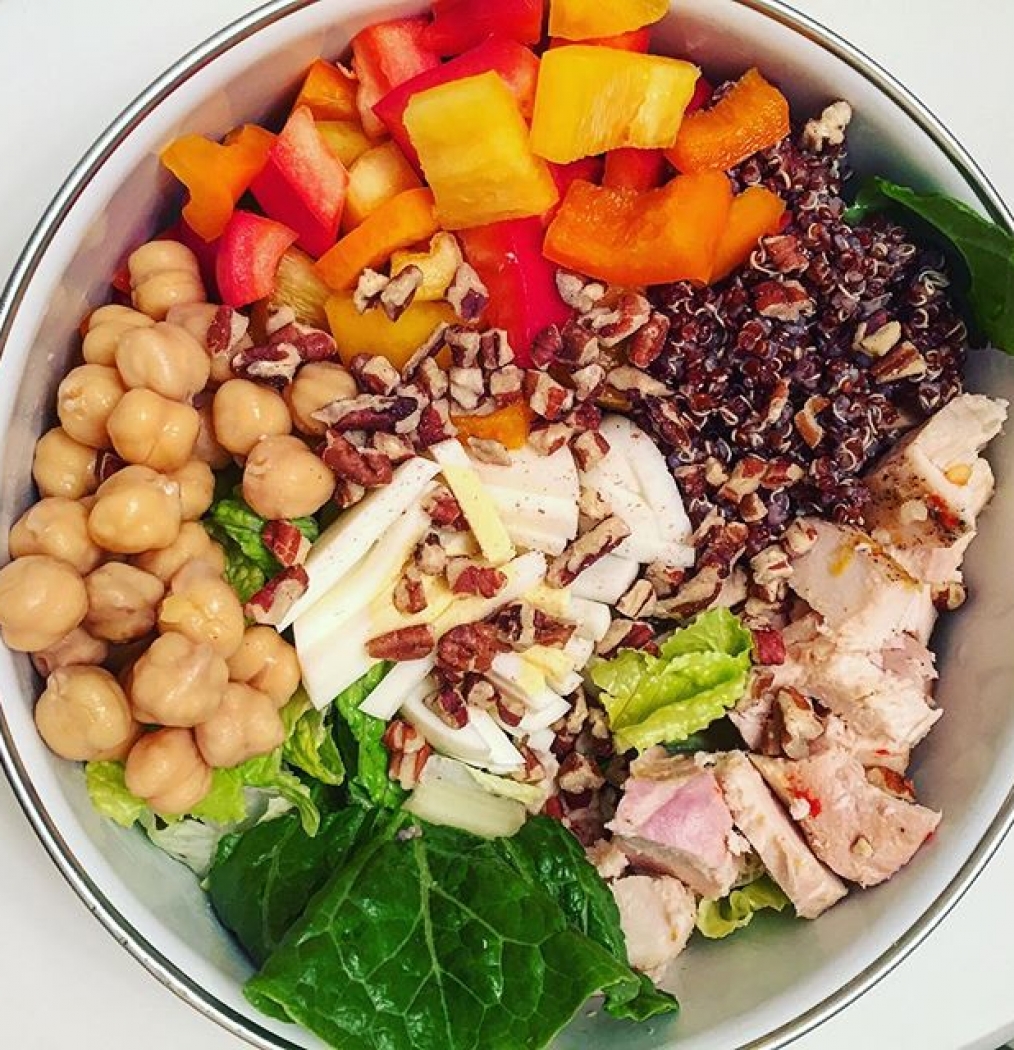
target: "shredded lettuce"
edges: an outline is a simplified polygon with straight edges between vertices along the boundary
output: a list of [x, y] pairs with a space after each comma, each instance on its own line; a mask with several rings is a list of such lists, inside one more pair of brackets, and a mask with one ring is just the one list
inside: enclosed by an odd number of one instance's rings
[[766, 875], [734, 891], [721, 900], [703, 900], [699, 902], [696, 923], [697, 928], [707, 939], [722, 939], [749, 925], [756, 913], [767, 908], [781, 913], [790, 903], [788, 896]]
[[702, 613], [685, 628], [676, 631], [662, 646], [658, 656], [636, 650], [623, 650], [612, 659], [597, 662], [589, 672], [593, 683], [602, 691], [602, 700], [620, 748], [643, 750], [660, 743], [677, 743], [701, 731], [720, 718], [744, 695], [751, 664], [752, 634], [725, 608]]

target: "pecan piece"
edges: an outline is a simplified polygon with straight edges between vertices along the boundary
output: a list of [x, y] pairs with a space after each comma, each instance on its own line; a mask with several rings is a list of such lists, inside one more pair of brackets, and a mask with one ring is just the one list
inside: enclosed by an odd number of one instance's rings
[[480, 565], [468, 558], [456, 557], [449, 560], [446, 567], [446, 574], [452, 593], [463, 595], [481, 596], [485, 598], [493, 598], [506, 586], [507, 578], [499, 569]]
[[586, 569], [618, 546], [630, 533], [630, 529], [622, 519], [613, 515], [594, 526], [591, 530], [573, 541], [552, 563], [547, 574], [546, 581], [550, 587], [564, 587], [570, 584]]
[[792, 234], [785, 234], [772, 236], [764, 239], [762, 243], [770, 261], [777, 271], [783, 274], [802, 271], [808, 268], [809, 260], [801, 249], [799, 238]]
[[403, 789], [410, 790], [416, 786], [429, 759], [433, 753], [432, 749], [420, 732], [411, 724], [401, 719], [396, 718], [389, 723], [382, 738], [383, 743], [389, 753], [389, 776], [401, 785]]
[[441, 528], [446, 528], [455, 526], [462, 521], [463, 513], [458, 501], [450, 491], [444, 486], [438, 486], [427, 498], [423, 506], [424, 511], [429, 515], [435, 525]]
[[558, 325], [552, 324], [536, 334], [532, 341], [530, 352], [533, 365], [538, 368], [548, 368], [557, 361], [563, 348], [563, 338]]
[[691, 577], [683, 582], [673, 596], [657, 603], [655, 615], [662, 618], [682, 620], [710, 607], [720, 594], [723, 583], [723, 574], [718, 565], [711, 564], [704, 566]]
[[406, 615], [416, 615], [424, 611], [428, 605], [428, 600], [420, 571], [414, 566], [410, 566], [400, 578], [394, 589], [392, 600], [396, 609]]
[[754, 628], [752, 632], [756, 663], [763, 666], [778, 666], [785, 663], [786, 651], [784, 640], [781, 631], [774, 628]]
[[645, 398], [652, 397], [663, 398], [669, 395], [669, 388], [663, 383], [637, 368], [623, 365], [610, 370], [606, 380], [609, 387], [622, 394], [631, 394]]
[[758, 313], [763, 317], [788, 322], [793, 322], [812, 315], [816, 308], [814, 303], [800, 282], [793, 280], [768, 280], [759, 283], [754, 289], [754, 300]]
[[485, 380], [482, 368], [475, 366], [464, 367], [455, 365], [448, 370], [450, 398], [462, 409], [466, 412], [471, 412], [476, 409], [485, 392]]
[[361, 389], [370, 394], [388, 395], [401, 383], [401, 375], [387, 359], [378, 355], [361, 354], [352, 359], [351, 370]]
[[542, 418], [552, 422], [558, 421], [573, 405], [573, 393], [557, 382], [548, 373], [529, 370], [525, 375], [524, 386], [526, 395], [533, 412]]
[[812, 742], [820, 738], [824, 733], [824, 726], [817, 715], [811, 702], [797, 690], [793, 688], [778, 689], [775, 699], [780, 717], [775, 720], [776, 725], [780, 722], [781, 749], [789, 759], [802, 760], [809, 757]]
[[413, 302], [419, 289], [423, 285], [424, 277], [422, 270], [414, 264], [409, 264], [390, 279], [379, 295], [379, 304], [390, 321], [395, 322], [399, 319]]
[[494, 439], [480, 438], [471, 435], [467, 440], [468, 447], [475, 459], [488, 464], [504, 466], [510, 466], [511, 460], [509, 451], [501, 442]]
[[368, 267], [361, 274], [353, 294], [353, 305], [360, 315], [377, 306], [381, 295], [387, 286], [390, 280], [387, 276]]
[[561, 344], [557, 354], [557, 359], [578, 368], [597, 362], [601, 353], [602, 345], [597, 334], [576, 320], [570, 320], [564, 327], [561, 333]]
[[250, 598], [244, 609], [246, 617], [258, 624], [278, 626], [295, 603], [307, 591], [309, 579], [305, 569], [300, 565], [295, 565], [286, 568], [270, 580]]
[[627, 348], [628, 359], [633, 366], [643, 369], [647, 368], [658, 359], [665, 347], [671, 324], [669, 317], [654, 311], [650, 318], [634, 335]]
[[297, 348], [291, 343], [282, 342], [259, 346], [252, 346], [238, 350], [232, 357], [231, 368], [236, 376], [283, 389], [291, 383], [297, 370], [303, 363]]
[[478, 365], [482, 340], [481, 333], [461, 326], [452, 326], [445, 331], [444, 339], [450, 351], [453, 365], [460, 368], [472, 368]]
[[876, 382], [882, 384], [900, 380], [920, 377], [926, 373], [928, 367], [925, 359], [914, 344], [906, 340], [900, 343], [872, 365], [870, 371]]
[[265, 546], [283, 567], [288, 567], [303, 564], [310, 549], [310, 542], [292, 522], [283, 520], [266, 521], [261, 533], [261, 538]]
[[587, 313], [594, 309], [607, 293], [604, 285], [595, 281], [590, 281], [576, 274], [562, 270], [557, 272], [556, 281], [557, 289], [564, 303], [580, 313]]
[[450, 285], [445, 294], [446, 301], [451, 305], [459, 319], [466, 323], [475, 322], [482, 316], [489, 302], [489, 292], [476, 271], [469, 263], [463, 262], [458, 268]]
[[609, 442], [601, 432], [588, 430], [574, 436], [570, 443], [570, 448], [579, 471], [585, 472], [590, 470], [603, 460], [610, 450]]
[[578, 369], [571, 374], [576, 401], [583, 402], [595, 398], [603, 388], [606, 378], [606, 371], [601, 365], [594, 363]]
[[642, 621], [633, 621], [625, 619], [618, 619], [613, 621], [605, 636], [597, 643], [596, 654], [607, 659], [622, 648], [633, 649], [643, 649], [651, 646], [654, 640], [655, 634], [654, 628], [649, 624]]
[[508, 365], [493, 372], [489, 375], [489, 392], [498, 407], [505, 407], [523, 400], [524, 372], [521, 368], [515, 365]]
[[479, 363], [488, 372], [514, 364], [515, 360], [515, 353], [509, 341], [508, 334], [504, 329], [497, 328], [482, 332], [480, 343]]
[[332, 498], [333, 502], [342, 509], [348, 509], [362, 500], [366, 493], [366, 489], [361, 485], [346, 478], [337, 478], [335, 491]]
[[413, 353], [402, 369], [402, 375], [407, 380], [412, 379], [424, 361], [431, 360], [446, 344], [447, 334], [450, 330], [450, 326], [445, 322], [441, 322], [429, 337]]
[[390, 434], [382, 432], [376, 432], [371, 437], [371, 445], [374, 450], [395, 465], [399, 464], [415, 456], [415, 451], [410, 441], [402, 435]]
[[447, 556], [439, 536], [434, 532], [429, 532], [418, 545], [414, 554], [414, 563], [419, 572], [429, 576], [438, 576], [444, 573], [447, 562]]
[[549, 456], [558, 451], [565, 446], [574, 434], [574, 428], [566, 423], [556, 422], [534, 426], [529, 437], [529, 443], [539, 455]]
[[867, 321], [861, 322], [858, 326], [853, 344], [853, 348], [864, 353], [868, 356], [878, 358], [882, 357], [895, 347], [901, 340], [903, 332], [901, 323], [895, 319], [883, 324], [871, 333], [868, 329]]
[[636, 581], [620, 599], [616, 604], [616, 611], [625, 617], [632, 619], [646, 618], [652, 616], [657, 599], [657, 595], [651, 582], [646, 579], [641, 579]]
[[810, 448], [816, 448], [824, 438], [825, 431], [817, 416], [831, 404], [828, 399], [819, 395], [815, 395], [808, 398], [802, 409], [797, 412], [794, 417], [794, 424], [797, 431]]
[[420, 403], [414, 398], [401, 395], [385, 395], [363, 394], [356, 397], [332, 402], [313, 414], [313, 418], [341, 431], [353, 430], [394, 432], [398, 425], [418, 411]]
[[426, 705], [448, 726], [455, 729], [462, 729], [469, 724], [469, 711], [461, 692], [452, 684], [447, 684], [426, 700]]
[[430, 654], [434, 650], [435, 640], [432, 627], [426, 623], [398, 629], [379, 636], [369, 641], [366, 647], [369, 655], [378, 660], [405, 661], [420, 659]]
[[417, 446], [421, 449], [425, 449], [453, 437], [457, 432], [451, 417], [449, 403], [444, 399], [440, 399], [424, 407], [421, 412], [415, 437]]
[[569, 795], [581, 795], [587, 792], [594, 792], [603, 787], [606, 781], [597, 768], [589, 758], [579, 752], [574, 751], [562, 762], [557, 778], [557, 782], [561, 790]]
[[640, 331], [651, 319], [653, 312], [650, 302], [640, 293], [624, 293], [611, 311], [589, 313], [584, 319], [597, 334], [600, 342], [604, 347], [611, 348], [630, 338]]
[[351, 481], [368, 489], [381, 487], [390, 483], [393, 477], [393, 468], [390, 460], [381, 453], [373, 449], [359, 449], [333, 427], [327, 431], [325, 448], [320, 453], [322, 461], [339, 477]]
[[448, 393], [449, 383], [447, 374], [433, 358], [428, 357], [421, 362], [415, 374], [415, 383], [426, 397], [431, 401], [443, 398]]
[[439, 668], [454, 675], [462, 675], [468, 673], [484, 673], [490, 670], [495, 656], [505, 651], [493, 625], [481, 622], [455, 626], [441, 637], [437, 645], [437, 663]]
[[269, 342], [275, 345], [288, 345], [294, 347], [302, 363], [313, 363], [327, 360], [337, 356], [337, 347], [333, 338], [329, 333], [294, 320], [272, 332]]

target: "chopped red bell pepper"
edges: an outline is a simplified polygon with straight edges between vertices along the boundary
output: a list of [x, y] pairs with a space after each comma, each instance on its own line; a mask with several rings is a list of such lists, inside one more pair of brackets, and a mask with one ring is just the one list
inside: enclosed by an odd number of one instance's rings
[[429, 21], [422, 17], [396, 19], [375, 24], [360, 31], [352, 40], [352, 66], [360, 82], [357, 102], [361, 121], [366, 132], [373, 138], [380, 138], [385, 132], [384, 126], [374, 113], [374, 106], [397, 86], [439, 65], [440, 58], [423, 39]]
[[512, 39], [523, 44], [535, 44], [541, 39], [544, 17], [544, 0], [433, 0], [434, 19], [423, 33], [423, 45], [444, 56], [459, 55], [492, 35]]
[[418, 157], [404, 123], [404, 114], [411, 98], [422, 91], [456, 80], [492, 71], [497, 73], [512, 91], [524, 116], [529, 120], [532, 116], [540, 62], [531, 50], [511, 39], [492, 37], [444, 64], [425, 71], [394, 88], [373, 107], [374, 112], [401, 148], [407, 158], [419, 169]]
[[691, 100], [687, 107], [686, 114], [689, 115], [705, 107], [710, 101], [714, 92], [714, 87], [705, 77], [701, 76], [698, 80]]
[[[649, 53], [651, 40], [651, 27], [649, 26], [612, 36], [583, 40], [582, 44], [601, 46], [641, 53]], [[559, 38], [551, 38], [550, 48], [572, 45], [578, 41]]]
[[217, 289], [217, 277], [216, 270], [221, 238], [210, 241], [206, 241], [189, 226], [183, 218], [169, 233], [170, 239], [175, 239], [189, 248], [197, 258], [203, 282], [210, 300], [214, 299]]
[[267, 215], [297, 232], [300, 247], [315, 257], [322, 255], [335, 243], [349, 180], [345, 167], [329, 148], [317, 128], [309, 107], [300, 107], [293, 112], [271, 149], [266, 166], [251, 184], [252, 192]]
[[246, 211], [235, 210], [220, 240], [216, 267], [217, 283], [224, 304], [239, 308], [268, 296], [274, 289], [279, 262], [284, 254], [297, 239], [297, 233], [280, 223]]
[[602, 185], [618, 189], [648, 190], [656, 188], [663, 183], [666, 163], [664, 152], [660, 149], [641, 149], [625, 147], [609, 151], [605, 157], [605, 166]]
[[556, 268], [543, 255], [545, 231], [541, 220], [537, 217], [502, 222], [460, 231], [466, 258], [479, 274], [491, 295], [484, 317], [486, 324], [506, 330], [520, 366], [529, 367], [531, 363], [530, 349], [536, 335], [551, 324], [562, 324], [570, 317], [571, 311], [560, 297], [556, 283]]

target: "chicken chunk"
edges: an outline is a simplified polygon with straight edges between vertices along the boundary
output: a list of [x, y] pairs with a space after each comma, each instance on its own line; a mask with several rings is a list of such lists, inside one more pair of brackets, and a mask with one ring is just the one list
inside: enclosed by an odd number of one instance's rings
[[660, 982], [668, 967], [685, 947], [695, 927], [696, 917], [696, 903], [693, 893], [675, 877], [625, 876], [610, 885], [617, 903], [631, 966]]
[[873, 498], [866, 518], [871, 528], [888, 534], [891, 543], [902, 548], [947, 548], [974, 530], [977, 517], [992, 494], [994, 483], [992, 469], [979, 453], [999, 432], [1007, 416], [1007, 403], [976, 394], [964, 394], [954, 399], [890, 451], [865, 479]]
[[830, 749], [821, 754], [796, 762], [753, 755], [750, 759], [798, 823], [814, 854], [839, 876], [867, 888], [887, 880], [908, 863], [940, 822], [940, 814], [917, 804], [896, 797], [869, 782], [860, 760], [840, 749]]
[[635, 773], [627, 782], [615, 818], [608, 826], [615, 836], [615, 841], [636, 867], [678, 877], [701, 896], [712, 898], [724, 897], [736, 882], [741, 870], [736, 849], [740, 841], [734, 832], [732, 818], [713, 771], [696, 767], [689, 773], [685, 764], [673, 767], [673, 779], [652, 779]]
[[819, 614], [843, 645], [879, 651], [893, 634], [908, 629], [923, 635], [932, 626], [934, 615], [930, 587], [914, 579], [878, 544], [861, 532], [816, 519], [807, 519], [807, 524], [817, 536], [813, 546], [793, 561], [793, 573], [789, 581], [791, 588]]
[[745, 754], [733, 752], [723, 758], [716, 768], [717, 777], [736, 826], [757, 853], [771, 877], [787, 895], [801, 918], [814, 919], [847, 894], [847, 887], [817, 860], [796, 828], [773, 796], [760, 775]]

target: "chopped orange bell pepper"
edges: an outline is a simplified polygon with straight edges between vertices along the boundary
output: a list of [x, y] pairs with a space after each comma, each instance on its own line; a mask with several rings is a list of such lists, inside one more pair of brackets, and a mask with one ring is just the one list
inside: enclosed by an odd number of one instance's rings
[[785, 203], [777, 195], [762, 187], [752, 186], [734, 198], [729, 213], [728, 221], [717, 248], [711, 282], [717, 281], [727, 276], [747, 261], [761, 238], [778, 232], [785, 209]]
[[456, 426], [461, 437], [472, 437], [484, 440], [496, 440], [510, 450], [520, 449], [526, 444], [530, 433], [533, 414], [528, 405], [523, 402], [518, 402], [483, 416], [451, 416], [452, 423]]
[[612, 188], [623, 189], [646, 190], [656, 188], [663, 182], [666, 163], [663, 150], [647, 150], [622, 148], [608, 152], [606, 156], [602, 184]]
[[404, 123], [436, 200], [438, 216], [444, 229], [454, 230], [542, 214], [558, 201], [558, 191], [547, 164], [533, 153], [529, 140], [529, 132], [514, 94], [497, 73], [491, 71], [442, 84], [411, 96], [404, 113]]
[[317, 121], [357, 120], [358, 116], [357, 100], [358, 80], [350, 71], [341, 66], [334, 65], [322, 59], [318, 59], [311, 65], [295, 103], [293, 109], [306, 105], [310, 110]]
[[195, 134], [184, 135], [170, 143], [161, 153], [162, 164], [188, 188], [189, 199], [183, 210], [183, 216], [188, 225], [205, 241], [212, 241], [220, 236], [228, 223], [239, 200], [265, 165], [274, 140], [272, 133], [254, 125], [246, 125], [232, 132], [222, 144]]
[[718, 104], [687, 116], [673, 148], [666, 154], [677, 169], [685, 173], [712, 170], [728, 171], [751, 155], [776, 144], [790, 133], [790, 114], [788, 100], [755, 69], [750, 69]]
[[618, 2], [605, 0], [550, 0], [549, 32], [551, 36], [577, 41], [614, 36], [640, 29], [659, 21], [669, 10], [669, 0], [625, 0]]
[[346, 366], [350, 366], [355, 357], [361, 354], [385, 356], [400, 371], [414, 354], [429, 338], [440, 324], [455, 324], [457, 320], [452, 308], [446, 303], [430, 302], [413, 302], [396, 321], [391, 321], [381, 309], [372, 309], [361, 314], [354, 304], [352, 294], [345, 292], [331, 296], [325, 305], [328, 321], [341, 359]]
[[582, 181], [574, 182], [547, 233], [544, 253], [553, 263], [618, 285], [641, 286], [684, 280], [708, 281], [712, 273], [717, 245], [725, 228], [732, 199], [731, 183], [724, 174], [711, 172], [676, 178], [660, 189], [641, 192], [600, 187]]
[[531, 133], [532, 148], [541, 157], [562, 164], [622, 147], [670, 148], [675, 141], [701, 71], [691, 63], [669, 58], [589, 45], [575, 45], [547, 50], [542, 60]]
[[433, 194], [427, 187], [405, 191], [382, 205], [320, 258], [317, 263], [318, 273], [329, 286], [337, 290], [351, 289], [355, 286], [364, 269], [385, 263], [395, 251], [427, 241], [441, 228], [436, 217]]

